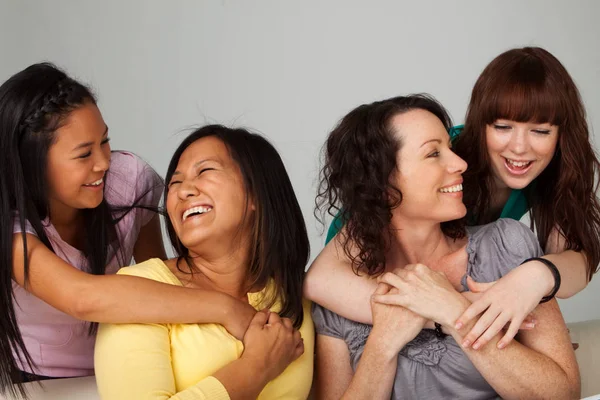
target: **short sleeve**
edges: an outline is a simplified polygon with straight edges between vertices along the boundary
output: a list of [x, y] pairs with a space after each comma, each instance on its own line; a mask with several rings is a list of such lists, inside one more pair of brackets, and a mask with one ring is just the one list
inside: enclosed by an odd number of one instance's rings
[[344, 318], [321, 306], [313, 302], [312, 315], [313, 321], [317, 334], [324, 335], [344, 340], [343, 329]]
[[[19, 220], [19, 214], [15, 212], [13, 215], [13, 234], [15, 234], [23, 232], [23, 230]], [[29, 234], [31, 234], [37, 237], [37, 232], [36, 234], [35, 230], [28, 220], [25, 220], [25, 222], [24, 231]]]
[[[135, 154], [121, 151], [114, 151], [111, 157], [111, 164], [107, 181], [108, 186], [105, 191], [105, 196], [107, 200], [112, 206], [119, 207], [129, 207], [133, 205], [139, 206], [134, 210], [139, 221], [139, 227], [146, 225], [156, 213], [152, 210], [157, 208], [164, 189], [164, 182], [151, 166]], [[143, 208], [148, 206], [151, 210]]]
[[[138, 196], [141, 205], [157, 208], [164, 189], [164, 182], [152, 167], [142, 160], [136, 157], [138, 164], [138, 179], [136, 183], [136, 193]], [[156, 213], [148, 210], [142, 210], [142, 226], [148, 223]]]
[[478, 282], [489, 282], [499, 279], [518, 266], [528, 258], [543, 256], [543, 252], [535, 235], [527, 226], [513, 219], [503, 218], [495, 222], [476, 229], [467, 249], [469, 256], [469, 275]]

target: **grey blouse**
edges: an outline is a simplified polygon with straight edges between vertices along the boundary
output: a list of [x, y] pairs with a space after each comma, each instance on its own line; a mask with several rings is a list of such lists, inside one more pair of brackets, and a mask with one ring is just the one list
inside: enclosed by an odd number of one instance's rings
[[[441, 339], [436, 337], [433, 330], [424, 329], [400, 351], [397, 370], [391, 399], [489, 399], [498, 398], [497, 394], [481, 375], [451, 336]], [[501, 219], [487, 225], [468, 228], [468, 260], [467, 271], [462, 280], [463, 290], [468, 290], [466, 283], [467, 274], [479, 282], [489, 282], [499, 279], [528, 258], [541, 256], [543, 253], [535, 236], [531, 230], [520, 222], [510, 219]], [[344, 340], [348, 346], [352, 368], [355, 372], [372, 326], [346, 319], [320, 306], [314, 304], [312, 314], [317, 333]], [[373, 377], [374, 384], [377, 377]]]

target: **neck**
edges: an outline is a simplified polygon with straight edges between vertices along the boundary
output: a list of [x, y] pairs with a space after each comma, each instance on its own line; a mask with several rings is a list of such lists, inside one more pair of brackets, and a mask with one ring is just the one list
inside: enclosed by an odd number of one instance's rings
[[458, 255], [457, 250], [460, 250], [466, 244], [466, 240], [456, 240], [448, 237], [443, 233], [440, 222], [435, 222], [406, 217], [397, 212], [393, 213], [391, 224], [391, 242], [390, 250], [386, 256], [388, 263], [388, 269], [408, 264], [421, 263], [427, 265], [432, 268], [438, 269], [437, 265], [441, 262], [446, 265], [449, 257], [454, 258], [453, 255]]
[[247, 285], [248, 279], [247, 271], [250, 263], [250, 252], [247, 245], [244, 249], [230, 249], [230, 251], [221, 252], [217, 255], [203, 252], [195, 252], [190, 249], [190, 258], [193, 265], [199, 273], [195, 279], [195, 283], [204, 288], [215, 290], [228, 294], [235, 298], [247, 301], [247, 294], [249, 289]]
[[489, 211], [492, 216], [499, 216], [511, 193], [512, 189], [505, 184], [500, 180], [494, 177], [494, 184], [495, 186], [492, 191], [490, 201], [490, 209]]
[[49, 218], [51, 222], [55, 227], [72, 228], [78, 225], [82, 220], [82, 215], [81, 210], [70, 207], [51, 200], [50, 203], [50, 213]]
[[451, 245], [452, 240], [448, 238], [443, 234], [440, 224], [425, 223], [423, 222], [396, 221], [392, 220], [392, 244], [389, 256], [392, 266], [419, 263], [429, 265], [434, 263], [454, 250]]

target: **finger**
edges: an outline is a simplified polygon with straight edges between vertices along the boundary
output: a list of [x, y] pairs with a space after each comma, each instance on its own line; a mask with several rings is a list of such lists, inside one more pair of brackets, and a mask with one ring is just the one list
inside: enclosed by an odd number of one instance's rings
[[[487, 328], [491, 326], [498, 316], [499, 312], [489, 309], [479, 318], [479, 319], [475, 325], [471, 330], [464, 338], [462, 343], [463, 347], [467, 348], [477, 340], [483, 333]], [[505, 325], [503, 323], [501, 326]]]
[[397, 275], [393, 273], [388, 272], [379, 277], [378, 281], [381, 283], [382, 282], [399, 289], [403, 286], [404, 282], [402, 278]]
[[276, 324], [280, 324], [282, 323], [281, 318], [276, 312], [271, 312], [268, 318], [268, 324], [272, 325]]
[[393, 294], [375, 295], [372, 296], [372, 301], [382, 304], [404, 306], [405, 304], [405, 300], [404, 302], [405, 297], [402, 294], [398, 293], [397, 294]]
[[[537, 321], [532, 315], [528, 315], [521, 323], [519, 327], [519, 330], [530, 330], [534, 328], [537, 322]], [[518, 323], [518, 318], [513, 318], [513, 321], [517, 321]], [[505, 328], [507, 331], [509, 328], [508, 324]]]
[[285, 327], [289, 330], [293, 330], [293, 324], [289, 318], [281, 318], [281, 321], [284, 326]]
[[302, 339], [300, 331], [296, 330], [294, 330], [293, 333], [293, 342], [296, 346], [300, 341], [301, 343]]
[[502, 338], [498, 343], [497, 346], [500, 350], [504, 348], [510, 343], [517, 333], [519, 328], [519, 325], [516, 320], [513, 320], [510, 325], [505, 334]]
[[384, 283], [379, 283], [374, 293], [372, 294], [377, 295], [383, 295], [387, 293], [388, 293], [391, 288], [388, 284]]
[[494, 282], [484, 283], [477, 282], [474, 280], [469, 276], [467, 276], [467, 285], [470, 291], [477, 293], [485, 292], [487, 290], [492, 287], [495, 283], [495, 280]]
[[484, 346], [498, 334], [502, 330], [506, 323], [509, 317], [504, 317], [502, 313], [490, 326], [475, 342], [472, 347], [476, 350]]
[[305, 350], [304, 343], [303, 339], [300, 339], [300, 340], [295, 348], [293, 356], [294, 358], [294, 360], [298, 358], [303, 354]]
[[250, 327], [255, 326], [260, 327], [262, 328], [267, 322], [269, 318], [269, 314], [268, 311], [262, 310], [258, 312], [257, 312], [252, 319], [250, 325]]
[[455, 324], [455, 329], [459, 330], [468, 323], [474, 318], [485, 311], [490, 306], [490, 302], [484, 298], [480, 298], [469, 306], [457, 320]]
[[412, 271], [416, 269], [419, 264], [408, 264], [397, 272], [404, 271]]

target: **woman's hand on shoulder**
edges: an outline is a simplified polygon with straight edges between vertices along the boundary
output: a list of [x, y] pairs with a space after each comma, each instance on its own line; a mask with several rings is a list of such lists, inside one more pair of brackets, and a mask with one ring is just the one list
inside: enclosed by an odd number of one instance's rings
[[445, 326], [450, 326], [454, 323], [454, 319], [468, 306], [468, 301], [459, 294], [442, 272], [434, 271], [422, 264], [410, 264], [403, 268], [383, 274], [378, 280], [399, 290], [394, 294], [374, 295], [373, 300], [380, 303], [396, 305], [400, 305], [425, 318], [439, 323]]
[[464, 339], [463, 343], [465, 347], [471, 346], [475, 349], [480, 348], [486, 344], [507, 325], [508, 327], [503, 337], [498, 343], [498, 348], [504, 348], [514, 337], [520, 329], [532, 329], [536, 321], [527, 317], [536, 308], [543, 296], [547, 294], [548, 290], [546, 282], [538, 278], [538, 274], [548, 274], [547, 269], [544, 265], [539, 266], [534, 262], [529, 262], [512, 270], [498, 281], [491, 283], [478, 283], [467, 277], [467, 284], [472, 292], [481, 293], [480, 297], [474, 301], [456, 321], [455, 328], [460, 329], [479, 315], [478, 321]]
[[304, 344], [299, 331], [293, 328], [291, 320], [287, 318], [281, 318], [278, 314], [264, 310], [256, 313], [252, 320], [243, 340], [244, 344], [244, 351], [240, 359], [249, 362], [255, 372], [261, 373], [266, 382], [271, 381], [284, 371], [287, 366], [301, 356], [304, 351]]

